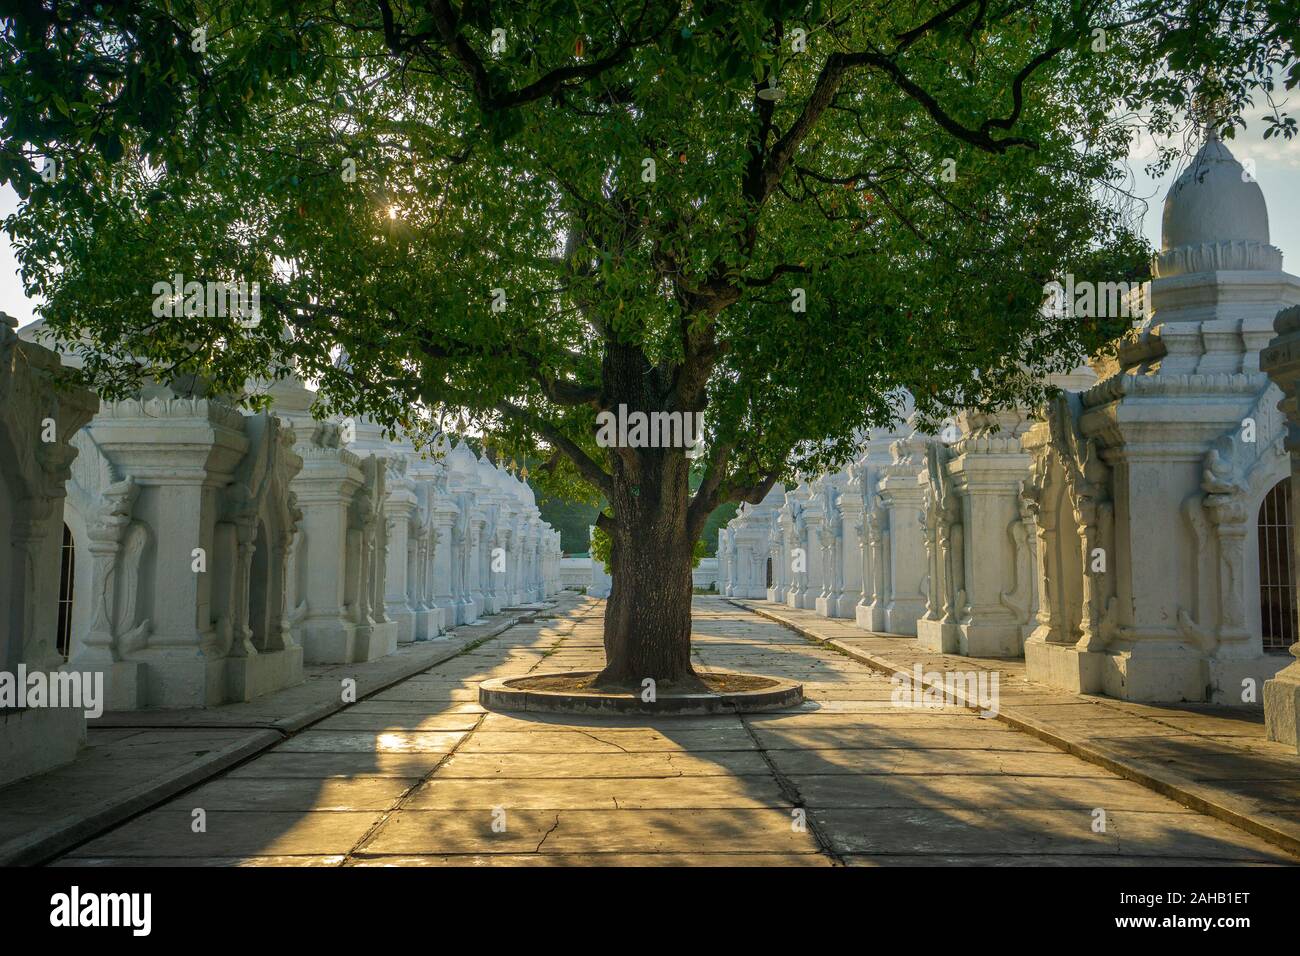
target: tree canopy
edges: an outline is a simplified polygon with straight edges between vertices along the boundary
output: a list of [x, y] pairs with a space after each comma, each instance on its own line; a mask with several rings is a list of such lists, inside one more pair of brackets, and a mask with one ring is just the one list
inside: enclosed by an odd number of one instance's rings
[[[1127, 317], [1073, 318], [1044, 312], [1044, 285], [1067, 273], [1101, 282], [1145, 278], [1149, 254], [1126, 200], [1126, 159], [1135, 129], [1177, 133], [1193, 110], [1232, 136], [1249, 105], [1269, 107], [1276, 89], [1297, 83], [1295, 0], [695, 0], [423, 0], [258, 0], [67, 3], [0, 3], [0, 177], [17, 188], [24, 205], [5, 224], [47, 323], [85, 353], [84, 375], [104, 393], [129, 390], [144, 376], [200, 372], [217, 390], [239, 392], [248, 378], [299, 373], [319, 381], [324, 407], [422, 431], [464, 422], [507, 455], [542, 459], [545, 480], [609, 500], [615, 524], [681, 501], [685, 535], [658, 536], [686, 554], [718, 503], [761, 498], [777, 480], [842, 464], [866, 428], [894, 423], [909, 392], [923, 424], [934, 426], [951, 410], [1041, 401], [1046, 373], [1071, 369], [1127, 329]], [[703, 477], [692, 495], [679, 454], [598, 445], [595, 416], [617, 407], [705, 414]], [[154, 316], [154, 285], [179, 273], [187, 280], [259, 282], [262, 317], [248, 328], [214, 315]], [[1272, 108], [1265, 135], [1293, 135], [1295, 120]]]

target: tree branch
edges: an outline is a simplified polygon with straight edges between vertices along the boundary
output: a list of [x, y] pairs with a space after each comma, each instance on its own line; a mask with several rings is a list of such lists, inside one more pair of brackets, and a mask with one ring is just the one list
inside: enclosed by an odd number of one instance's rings
[[551, 424], [508, 402], [502, 401], [495, 405], [496, 410], [505, 417], [524, 425], [543, 437], [573, 461], [580, 473], [608, 499], [613, 497], [613, 478], [601, 466], [590, 457], [574, 442], [565, 436]]
[[[433, 0], [428, 5], [437, 34], [471, 80], [473, 95], [480, 108], [488, 112], [508, 109], [551, 96], [575, 81], [580, 82], [594, 78], [614, 67], [626, 62], [632, 51], [653, 41], [663, 28], [653, 29], [645, 36], [638, 39], [630, 37], [618, 45], [613, 52], [589, 63], [560, 67], [551, 70], [535, 81], [519, 89], [497, 92], [493, 90], [490, 75], [482, 59], [459, 31], [458, 17], [449, 0]], [[665, 20], [665, 27], [676, 19], [680, 8], [675, 6]], [[635, 25], [640, 25], [648, 11], [648, 3]]]

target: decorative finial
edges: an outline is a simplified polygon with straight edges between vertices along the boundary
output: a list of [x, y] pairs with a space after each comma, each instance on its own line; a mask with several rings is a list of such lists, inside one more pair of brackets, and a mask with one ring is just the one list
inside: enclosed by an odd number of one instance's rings
[[1194, 96], [1191, 111], [1192, 117], [1201, 123], [1207, 142], [1218, 142], [1220, 138], [1218, 131], [1228, 113], [1228, 102], [1223, 90], [1216, 77], [1211, 73]]

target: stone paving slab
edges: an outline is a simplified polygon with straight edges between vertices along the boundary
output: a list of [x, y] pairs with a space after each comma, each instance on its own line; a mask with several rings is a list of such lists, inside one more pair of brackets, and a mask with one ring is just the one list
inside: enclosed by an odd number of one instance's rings
[[494, 781], [439, 779], [437, 775], [417, 787], [403, 804], [406, 808], [434, 810], [488, 809], [500, 806], [521, 809], [715, 809], [761, 807], [791, 807], [792, 803], [769, 773], [760, 775], [663, 778], [585, 778], [578, 780], [550, 779]]
[[662, 734], [733, 729], [738, 726], [734, 717], [727, 715], [671, 716], [664, 717], [609, 715], [594, 716], [530, 713], [526, 716], [510, 713], [489, 713], [485, 715], [479, 728], [480, 732], [515, 732], [536, 733], [618, 730], [653, 730]]
[[[1107, 814], [1105, 832], [1093, 832], [1093, 815], [1083, 808], [1074, 811], [1005, 809], [987, 810], [911, 808], [858, 810], [814, 810], [814, 815], [825, 825], [840, 853], [916, 854], [985, 853], [1033, 855], [1052, 854], [1109, 854], [1147, 856], [1167, 856], [1169, 839], [1176, 834], [1181, 852], [1193, 858], [1293, 863], [1290, 857], [1259, 839], [1240, 831], [1228, 841], [1218, 827], [1205, 825], [1204, 818], [1196, 814], [1113, 811]], [[1214, 835], [1201, 839], [1203, 829]]]
[[789, 778], [810, 806], [863, 810], [925, 808], [950, 809], [1005, 806], [1026, 809], [1058, 809], [1155, 810], [1173, 813], [1194, 813], [1135, 783], [1112, 779], [1108, 776], [1062, 778], [1054, 776], [953, 775], [794, 775]]
[[997, 774], [1024, 776], [1075, 777], [1095, 775], [1095, 769], [1071, 755], [1058, 752], [1011, 753], [979, 750], [973, 751], [949, 750], [928, 752], [920, 751], [857, 748], [807, 751], [770, 751], [770, 758], [777, 769], [786, 774], [918, 774], [980, 775]]
[[344, 777], [349, 778], [375, 776], [422, 778], [445, 760], [447, 755], [443, 753], [391, 753], [387, 752], [353, 753], [282, 753], [274, 750], [231, 771], [228, 776], [233, 779], [301, 778], [320, 779], [331, 777]]
[[209, 810], [263, 810], [288, 811], [387, 810], [411, 790], [418, 778], [376, 777], [361, 776], [345, 778], [261, 778], [243, 779], [227, 777], [214, 780], [190, 791], [182, 799], [191, 806]]
[[537, 733], [515, 731], [503, 732], [480, 731], [474, 734], [459, 750], [459, 754], [480, 753], [639, 753], [673, 751], [723, 751], [756, 750], [758, 746], [753, 737], [740, 726], [711, 730], [683, 730], [663, 732], [643, 729], [624, 728], [560, 731]]
[[[393, 655], [363, 664], [307, 666], [305, 683], [251, 701], [198, 710], [107, 713], [89, 725], [88, 744], [73, 763], [32, 779], [19, 781], [0, 790], [0, 866], [44, 860], [284, 741], [285, 737], [347, 707], [364, 707], [369, 701], [361, 699], [413, 677], [483, 641], [489, 641], [521, 620], [532, 618], [528, 615], [496, 615], [478, 625], [461, 627], [441, 639], [401, 645]], [[344, 678], [355, 679], [359, 704], [344, 705], [339, 689]], [[475, 701], [448, 705], [482, 712]], [[572, 606], [578, 597], [565, 595], [561, 607]]]
[[625, 854], [555, 853], [437, 856], [410, 856], [361, 855], [349, 862], [349, 866], [372, 867], [450, 866], [459, 867], [507, 866], [512, 867], [698, 867], [721, 868], [746, 867], [821, 867], [835, 865], [829, 858], [811, 853], [791, 854], [749, 853], [666, 853], [651, 852]]
[[110, 857], [96, 858], [67, 856], [51, 862], [50, 867], [118, 867], [122, 866], [163, 868], [190, 867], [341, 867], [347, 857], [342, 854], [321, 856], [303, 855], [265, 856], [253, 855], [238, 857], [231, 856], [209, 857], [133, 857], [126, 861], [121, 857]]
[[902, 730], [921, 732], [977, 729], [982, 732], [1003, 728], [1001, 723], [972, 724], [969, 710], [962, 708], [949, 708], [942, 710], [916, 710], [900, 711], [897, 707], [884, 711], [872, 712], [818, 711], [806, 712], [802, 711], [747, 715], [747, 722], [758, 732], [823, 729], [836, 730], [860, 729], [868, 716], [872, 727], [884, 733], [896, 733]]
[[865, 735], [856, 727], [799, 729], [768, 725], [754, 733], [763, 748], [771, 751], [790, 750], [807, 751], [853, 749], [876, 750], [975, 750], [1055, 753], [1055, 749], [1049, 744], [1016, 732], [975, 728], [932, 730], [892, 730]]
[[351, 708], [311, 726], [313, 731], [419, 732], [442, 731], [466, 731], [474, 728], [480, 719], [479, 713], [452, 714], [427, 716], [419, 713], [396, 714], [374, 713], [359, 713]]
[[[389, 817], [379, 831], [360, 851], [369, 854], [522, 852], [543, 853], [633, 853], [690, 852], [704, 844], [726, 848], [724, 852], [816, 853], [820, 850], [810, 834], [791, 828], [791, 812], [775, 808], [729, 809], [697, 809], [686, 815], [672, 810], [510, 810], [500, 819], [492, 812], [448, 812], [401, 810]], [[503, 818], [505, 829], [499, 833], [492, 828]]]
[[514, 779], [541, 777], [661, 777], [753, 774], [767, 772], [768, 766], [762, 756], [756, 752], [718, 751], [705, 754], [650, 752], [636, 754], [620, 753], [588, 754], [516, 753], [506, 754], [462, 753], [449, 758], [439, 769], [441, 776], [448, 778], [481, 778], [508, 777]]
[[[944, 856], [921, 854], [899, 856], [846, 854], [843, 858], [845, 865], [852, 867], [887, 867], [891, 866], [920, 867], [956, 866], [963, 867], [1023, 867], [1027, 865], [1027, 857], [1023, 855], [1003, 855], [973, 854], [965, 856]], [[1098, 868], [1121, 867], [1211, 867], [1220, 868], [1228, 864], [1222, 859], [1202, 859], [1179, 857], [1122, 856], [1102, 854], [1051, 855], [1033, 855], [1031, 864], [1036, 867], [1094, 867]], [[1255, 867], [1286, 865], [1275, 863], [1233, 860], [1230, 865]]]
[[122, 821], [280, 741], [281, 735], [268, 729], [240, 733], [229, 744], [195, 753], [196, 736], [206, 737], [214, 731], [192, 730], [179, 736], [174, 754], [166, 755], [155, 752], [149, 759], [128, 759], [121, 749], [129, 740], [116, 746], [97, 748], [92, 737], [89, 745], [72, 764], [36, 778], [20, 781], [0, 790], [0, 865], [9, 866], [39, 862]]
[[188, 856], [326, 854], [348, 852], [375, 826], [381, 815], [372, 811], [211, 811], [206, 814], [206, 832], [194, 832], [194, 819], [190, 811], [163, 809], [149, 812], [74, 850], [71, 857], [140, 857], [159, 856], [183, 858]]
[[466, 732], [390, 731], [331, 731], [314, 729], [305, 731], [283, 742], [277, 749], [277, 753], [344, 753], [363, 752], [448, 754], [464, 737]]
[[[805, 677], [811, 685], [805, 705], [776, 713], [659, 718], [486, 713], [469, 699], [480, 681], [512, 674], [600, 667], [602, 603], [578, 598], [558, 621], [525, 623], [411, 680], [293, 736], [221, 776], [94, 840], [61, 861], [105, 865], [531, 866], [536, 865], [971, 865], [1060, 865], [1071, 862], [1264, 865], [1295, 860], [1269, 844], [1001, 722], [981, 718], [962, 706], [920, 711], [891, 703], [889, 681], [879, 670], [724, 602], [705, 598], [695, 604], [695, 665]], [[207, 811], [207, 833], [190, 830], [195, 808]], [[1093, 833], [1094, 810], [1107, 813], [1107, 830]], [[1126, 713], [1114, 729], [1128, 731]], [[1257, 788], [1284, 782], [1256, 780]]]
[[346, 709], [348, 715], [369, 714], [398, 715], [417, 715], [421, 717], [435, 717], [451, 715], [481, 715], [486, 711], [476, 702], [441, 702], [435, 703], [414, 701], [368, 700], [360, 700]]
[[997, 719], [1079, 757], [1240, 828], [1290, 852], [1300, 854], [1300, 822], [1276, 811], [1280, 802], [1290, 805], [1286, 795], [1300, 792], [1300, 758], [1284, 745], [1266, 740], [1261, 711], [1192, 704], [1154, 705], [1065, 692], [1026, 680], [1022, 660], [982, 659], [932, 653], [920, 647], [914, 638], [866, 632], [847, 622], [762, 601], [726, 599], [727, 603], [789, 627], [816, 642], [847, 655], [884, 674], [910, 674], [919, 662], [925, 671], [978, 670], [999, 671], [1001, 701]]

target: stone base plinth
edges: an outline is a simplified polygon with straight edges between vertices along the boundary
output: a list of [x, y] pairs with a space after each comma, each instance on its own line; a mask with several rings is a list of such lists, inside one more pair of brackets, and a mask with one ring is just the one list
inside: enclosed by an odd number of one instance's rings
[[357, 656], [356, 625], [341, 620], [305, 621], [302, 630], [302, 644], [305, 662], [315, 664], [354, 663], [372, 659]]
[[428, 625], [424, 636], [431, 640], [445, 635], [447, 630], [448, 624], [445, 610], [437, 607], [431, 607], [428, 612]]
[[1229, 706], [1257, 706], [1259, 690], [1283, 661], [1266, 654], [1245, 658], [1205, 658], [1197, 648], [1170, 642], [1090, 653], [1073, 646], [1029, 638], [1024, 647], [1026, 678], [1076, 693], [1103, 694], [1117, 699], [1153, 703], [1208, 702]]
[[1171, 642], [1094, 652], [1085, 651], [1073, 645], [1055, 644], [1031, 639], [1025, 646], [1026, 678], [1073, 692], [1103, 694], [1117, 699], [1153, 703], [1198, 702], [1208, 700], [1208, 668], [1200, 652], [1186, 645]]
[[283, 688], [303, 683], [303, 647], [295, 646], [280, 651], [264, 652], [248, 657], [227, 659], [227, 699], [233, 701], [248, 701]]
[[1023, 645], [1027, 679], [1076, 693], [1096, 693], [1101, 687], [1101, 654], [1084, 652], [1073, 646], [1031, 639]]
[[781, 604], [785, 603], [785, 588], [772, 587], [767, 589], [765, 593], [766, 600], [773, 603]]
[[821, 616], [829, 618], [835, 617], [838, 603], [834, 598], [823, 596], [819, 596], [814, 599], [814, 611]]
[[887, 630], [885, 609], [878, 604], [867, 605], [857, 604], [854, 609], [853, 617], [857, 626], [862, 629], [874, 632], [881, 632]]
[[1214, 657], [1206, 661], [1208, 676], [1208, 692], [1210, 702], [1230, 706], [1261, 706], [1262, 694], [1267, 682], [1274, 678], [1279, 671], [1294, 660], [1290, 655], [1274, 654], [1257, 654], [1249, 657], [1236, 658]]
[[885, 607], [884, 630], [889, 633], [904, 635], [917, 634], [917, 623], [922, 617], [924, 613], [924, 604], [922, 600], [912, 603], [895, 601]]
[[440, 613], [436, 608], [422, 607], [416, 611], [414, 616], [415, 626], [415, 639], [419, 641], [428, 640], [439, 636], [442, 630]]
[[440, 615], [439, 622], [441, 632], [445, 633], [458, 625], [458, 616], [456, 603], [448, 598], [437, 599], [433, 609], [434, 613]]
[[144, 709], [148, 706], [147, 692], [146, 665], [138, 661], [114, 661], [110, 663], [90, 662], [83, 659], [73, 658], [66, 670], [104, 674], [104, 711], [124, 711]]
[[17, 709], [0, 708], [0, 787], [48, 771], [72, 761], [86, 740], [86, 719], [82, 709], [34, 707]]
[[1207, 700], [1208, 677], [1204, 659], [1200, 652], [1184, 645], [1168, 643], [1161, 647], [1146, 647], [1139, 645], [1132, 648], [1109, 650], [1098, 655], [1101, 659], [1101, 693], [1119, 699], [1155, 703], [1198, 702]]
[[396, 651], [398, 642], [397, 624], [393, 620], [357, 629], [356, 641], [354, 647], [354, 662], [369, 661], [390, 655]]
[[925, 649], [944, 654], [959, 653], [959, 636], [956, 624], [937, 620], [921, 619], [916, 622], [916, 632], [919, 645]]
[[1295, 749], [1300, 754], [1300, 662], [1293, 662], [1264, 684], [1263, 697], [1267, 735], [1269, 740], [1277, 741]]
[[389, 608], [385, 611], [391, 622], [396, 625], [396, 639], [398, 644], [412, 643], [417, 638], [416, 627], [416, 615], [406, 606], [399, 606], [395, 608]]
[[204, 708], [225, 703], [230, 699], [227, 692], [227, 662], [234, 664], [243, 663], [244, 658], [229, 659], [220, 657], [210, 658], [197, 649], [167, 648], [150, 648], [142, 652], [141, 658], [135, 662], [140, 668], [140, 683], [145, 689], [141, 706], [145, 708], [170, 709]]
[[1023, 653], [1022, 626], [1015, 621], [995, 623], [966, 623], [957, 625], [958, 639], [957, 653], [970, 657], [1019, 658]]

